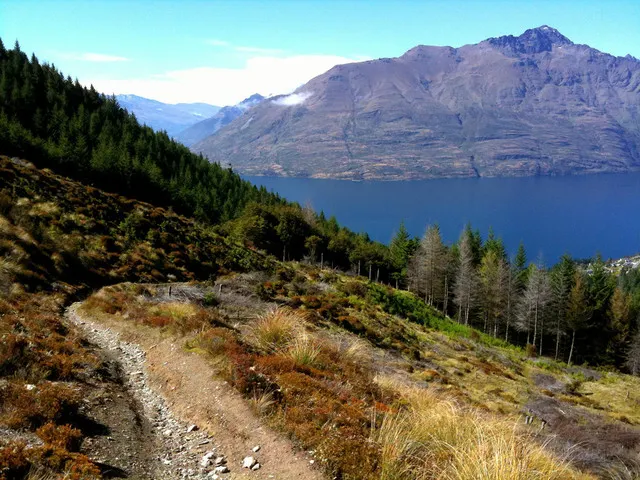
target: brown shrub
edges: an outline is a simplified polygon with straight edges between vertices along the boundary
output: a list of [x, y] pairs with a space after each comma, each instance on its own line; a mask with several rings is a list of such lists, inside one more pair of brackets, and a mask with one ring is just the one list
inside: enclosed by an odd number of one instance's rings
[[51, 422], [49, 422], [36, 430], [37, 435], [45, 444], [45, 445], [69, 451], [79, 451], [82, 435], [80, 430], [74, 428], [70, 425], [57, 425]]
[[345, 282], [342, 286], [342, 291], [348, 295], [352, 295], [365, 298], [367, 294], [367, 289], [366, 285], [361, 282], [352, 280]]
[[0, 446], [0, 480], [6, 480], [16, 478], [25, 478], [29, 471], [31, 466], [27, 456], [27, 448], [25, 442], [11, 442], [4, 445]]
[[84, 480], [97, 479], [101, 478], [100, 469], [86, 456], [82, 454], [69, 452], [63, 449], [46, 445], [32, 449], [29, 455], [29, 459], [33, 465], [42, 467], [55, 472], [64, 473], [64, 480]]
[[219, 327], [215, 327], [203, 331], [190, 342], [191, 345], [200, 348], [204, 350], [214, 357], [225, 355], [231, 357], [240, 355], [243, 351], [236, 337], [232, 331], [228, 329]]
[[143, 322], [148, 325], [155, 327], [161, 328], [166, 326], [172, 323], [172, 319], [167, 316], [152, 316], [144, 319]]
[[43, 382], [32, 388], [21, 382], [10, 382], [0, 392], [0, 421], [11, 428], [37, 428], [51, 421], [56, 422], [75, 415], [81, 399], [78, 391], [65, 385], [48, 382]]
[[525, 348], [525, 353], [527, 357], [533, 358], [537, 356], [537, 350], [536, 346], [531, 344], [527, 344]]
[[64, 449], [48, 445], [37, 447], [27, 447], [25, 443], [12, 441], [0, 446], [0, 480], [14, 480], [26, 478], [29, 473], [35, 471], [50, 474], [52, 478], [63, 478], [67, 480], [88, 480], [102, 478], [98, 467], [85, 455], [70, 452]]

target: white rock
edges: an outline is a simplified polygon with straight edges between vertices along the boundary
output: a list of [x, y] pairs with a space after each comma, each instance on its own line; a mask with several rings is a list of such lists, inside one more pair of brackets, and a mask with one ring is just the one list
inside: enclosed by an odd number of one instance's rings
[[257, 446], [253, 447], [252, 451], [257, 453], [261, 448], [258, 444]]
[[248, 456], [244, 458], [242, 466], [244, 467], [242, 468], [247, 468], [251, 469], [257, 462], [255, 458], [251, 456]]
[[187, 433], [192, 433], [190, 432], [197, 431], [199, 429], [197, 425], [193, 424], [194, 425], [190, 425], [187, 429]]
[[252, 471], [256, 471], [256, 470], [260, 469], [261, 465], [258, 463], [257, 463], [252, 467], [251, 468]]
[[217, 473], [228, 473], [229, 471], [228, 467], [223, 465], [215, 467], [214, 472]]
[[165, 431], [164, 429], [163, 435], [167, 437], [171, 436], [172, 432], [170, 429], [166, 429]]
[[211, 460], [215, 454], [212, 450], [211, 452], [206, 453], [201, 460], [200, 464], [202, 467], [206, 467], [210, 465], [211, 464]]
[[215, 459], [215, 465], [221, 465], [225, 463], [226, 463], [226, 459], [224, 456], [220, 456]]
[[213, 480], [217, 480], [221, 477], [214, 472], [208, 472], [210, 473], [206, 476], [213, 479]]

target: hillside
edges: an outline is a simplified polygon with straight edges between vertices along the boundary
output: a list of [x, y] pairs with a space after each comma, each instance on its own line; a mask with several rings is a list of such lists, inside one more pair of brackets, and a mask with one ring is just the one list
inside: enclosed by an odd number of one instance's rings
[[223, 107], [214, 115], [206, 119], [194, 124], [175, 135], [175, 139], [187, 146], [191, 146], [211, 135], [215, 133], [220, 129], [242, 115], [249, 109], [261, 102], [265, 98], [259, 94], [254, 94], [244, 100], [236, 105]]
[[192, 148], [214, 161], [228, 163], [243, 174], [313, 177], [317, 178], [398, 180], [450, 177], [555, 175], [634, 171], [640, 169], [640, 61], [632, 57], [616, 57], [570, 41], [556, 30], [544, 25], [517, 36], [504, 36], [457, 48], [417, 45], [402, 56], [337, 66], [308, 82], [291, 95], [274, 98], [257, 106], [248, 118], [238, 119]]
[[139, 122], [150, 127], [156, 131], [166, 131], [169, 136], [174, 137], [183, 130], [203, 120], [214, 116], [221, 108], [203, 103], [181, 104], [168, 104], [138, 96], [129, 94], [124, 95], [115, 95], [119, 105], [135, 115]]
[[[0, 158], [0, 244], [2, 248], [1, 329], [6, 337], [0, 348], [0, 444], [0, 473], [6, 478], [24, 478], [31, 464], [45, 472], [66, 470], [71, 478], [109, 478], [109, 471], [141, 478], [175, 478], [191, 468], [193, 478], [205, 478], [215, 465], [204, 462], [212, 438], [233, 478], [245, 478], [240, 463], [244, 455], [257, 457], [262, 466], [248, 478], [309, 478], [319, 474], [347, 479], [470, 479], [489, 471], [492, 478], [547, 479], [634, 478], [640, 442], [639, 381], [636, 377], [575, 367], [528, 355], [525, 351], [446, 318], [415, 295], [315, 264], [292, 262], [283, 263], [212, 232], [210, 228], [166, 210], [88, 187], [16, 159]], [[287, 452], [284, 437], [312, 455], [314, 468], [310, 473]], [[128, 410], [151, 395], [166, 402], [152, 410]], [[87, 300], [62, 317], [62, 307], [75, 297], [92, 293]], [[131, 461], [127, 451], [141, 451], [138, 463]], [[195, 423], [200, 432], [178, 433]], [[524, 414], [532, 417], [533, 425], [524, 425]], [[191, 454], [179, 454], [188, 443]], [[192, 365], [188, 375], [179, 368]]]

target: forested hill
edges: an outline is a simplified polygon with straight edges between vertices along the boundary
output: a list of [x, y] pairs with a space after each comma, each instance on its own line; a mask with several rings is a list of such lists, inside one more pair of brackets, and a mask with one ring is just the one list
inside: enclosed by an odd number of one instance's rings
[[170, 205], [180, 212], [208, 222], [215, 223], [237, 217], [248, 202], [255, 201], [264, 204], [283, 203], [279, 197], [242, 180], [237, 174], [190, 152], [187, 148], [173, 141], [165, 134], [140, 125], [134, 115], [119, 107], [115, 99], [100, 94], [92, 87], [88, 89], [81, 86], [77, 80], [66, 77], [52, 65], [40, 63], [34, 54], [30, 58], [21, 50], [17, 41], [13, 49], [6, 49], [0, 39], [0, 154], [28, 158], [42, 167], [50, 167], [61, 173], [104, 189], [163, 206]]

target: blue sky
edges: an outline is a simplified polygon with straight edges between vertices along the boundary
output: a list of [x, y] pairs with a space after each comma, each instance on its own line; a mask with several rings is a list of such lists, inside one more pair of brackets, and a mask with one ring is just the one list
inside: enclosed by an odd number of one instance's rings
[[97, 1], [0, 0], [0, 36], [9, 47], [18, 38], [24, 51], [36, 53], [40, 59], [55, 63], [61, 69], [86, 84], [92, 83], [106, 93], [133, 93], [171, 103], [201, 101], [219, 105], [233, 104], [256, 92], [266, 94], [286, 93], [338, 63], [374, 58], [398, 56], [418, 44], [458, 46], [505, 34], [519, 34], [528, 28], [549, 24], [577, 43], [586, 43], [607, 53], [640, 57], [640, 0], [591, 1], [587, 0], [397, 1], [260, 1]]

